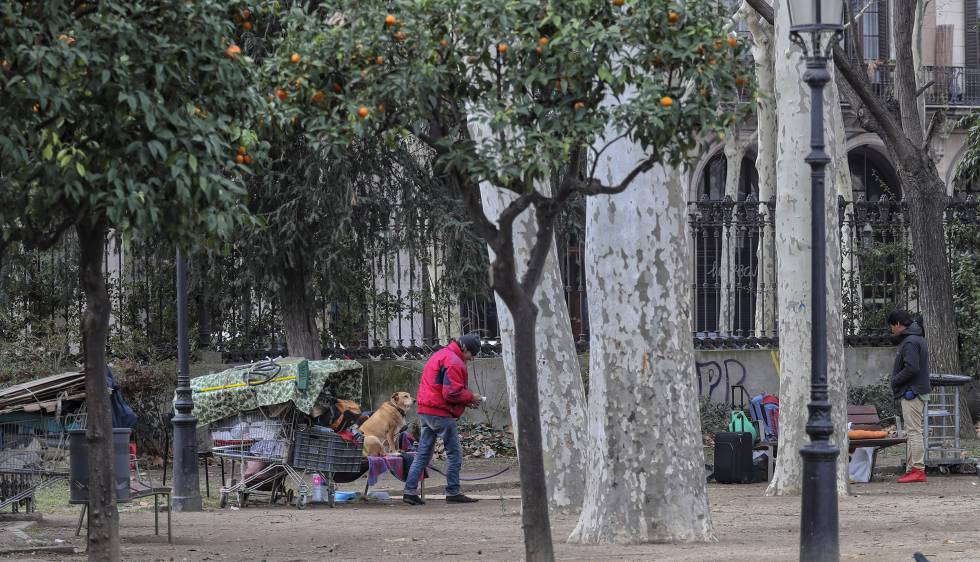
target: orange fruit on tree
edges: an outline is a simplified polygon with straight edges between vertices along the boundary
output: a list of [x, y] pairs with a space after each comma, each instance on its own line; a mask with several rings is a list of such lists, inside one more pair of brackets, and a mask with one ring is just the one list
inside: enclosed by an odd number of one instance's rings
[[377, 56], [375, 60], [375, 62], [378, 66], [379, 65], [383, 64], [384, 60], [385, 59], [381, 56]]
[[508, 49], [508, 45], [505, 43], [499, 43], [497, 47], [498, 53], [502, 54], [506, 54], [506, 53]]
[[660, 100], [660, 102], [661, 106], [666, 108], [672, 106], [674, 102], [672, 98], [668, 96], [663, 96]]
[[538, 55], [542, 55], [543, 53], [543, 49], [540, 47], [535, 47], [535, 53]]
[[676, 12], [671, 10], [668, 14], [668, 22], [672, 24], [676, 23], [680, 20], [680, 15]]
[[245, 155], [247, 152], [247, 150], [245, 146], [239, 146], [237, 153], [237, 154], [241, 155]]
[[737, 37], [733, 36], [728, 36], [727, 41], [730, 47], [736, 47], [738, 43], [738, 41]]
[[585, 103], [581, 101], [577, 101], [576, 103], [575, 101], [574, 107], [576, 110], [580, 110], [584, 108], [585, 107]]
[[243, 24], [243, 28], [246, 30], [250, 30], [249, 31], [253, 29], [253, 25], [252, 22], [248, 21], [247, 21]]
[[251, 164], [253, 160], [251, 155], [245, 155], [243, 156], [244, 164], [249, 165]]
[[389, 26], [393, 26], [397, 24], [398, 20], [397, 21], [397, 17], [392, 14], [388, 14], [385, 18], [385, 25]]
[[240, 154], [239, 154], [235, 156], [235, 162], [239, 164], [243, 164], [244, 162], [244, 156]]
[[538, 44], [543, 47], [548, 45], [550, 40], [547, 36], [543, 36], [538, 40]]
[[368, 108], [364, 106], [360, 106], [358, 110], [358, 115], [362, 118], [367, 118], [369, 114], [369, 110]]
[[224, 54], [227, 58], [235, 58], [239, 56], [242, 52], [240, 47], [234, 44], [232, 44], [225, 49]]
[[301, 61], [301, 57], [302, 56], [297, 53], [293, 53], [290, 58], [291, 62], [294, 63], [298, 63]]
[[275, 94], [277, 98], [281, 101], [285, 101], [288, 97], [288, 93], [283, 89], [282, 90], [281, 88], [276, 90]]
[[325, 100], [325, 95], [323, 91], [317, 90], [310, 99], [315, 103], [321, 103]]
[[624, 5], [625, 1], [626, 0], [612, 0], [611, 2], [613, 6], [620, 7]]

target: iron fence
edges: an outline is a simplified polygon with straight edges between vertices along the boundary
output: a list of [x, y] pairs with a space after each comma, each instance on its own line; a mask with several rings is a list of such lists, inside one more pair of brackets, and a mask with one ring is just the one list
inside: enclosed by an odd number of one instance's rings
[[[423, 357], [459, 333], [479, 332], [485, 340], [485, 354], [499, 353], [499, 327], [496, 304], [486, 283], [487, 257], [482, 243], [459, 255], [459, 245], [435, 239], [427, 243], [397, 244], [379, 239], [368, 246], [368, 256], [348, 268], [344, 278], [331, 271], [319, 272], [312, 286], [325, 357]], [[691, 259], [692, 336], [698, 348], [768, 347], [777, 345], [777, 270], [775, 262], [775, 201], [755, 201], [751, 196], [743, 200], [702, 200], [688, 204]], [[875, 201], [840, 201], [842, 313], [846, 341], [851, 345], [880, 345], [888, 342], [883, 317], [896, 306], [917, 313], [919, 308], [915, 269], [911, 254], [907, 211], [903, 202], [882, 199]], [[198, 348], [219, 351], [227, 362], [238, 362], [287, 353], [276, 293], [258, 283], [236, 281], [244, 265], [232, 255], [218, 272], [197, 271], [198, 284], [220, 284], [220, 299], [209, 303], [192, 298], [192, 316], [198, 325]], [[143, 339], [128, 345], [157, 345], [164, 354], [174, 342], [171, 252], [149, 248], [120, 253], [110, 243], [106, 267], [112, 298], [113, 322], [110, 346], [119, 349], [125, 333], [141, 332]], [[48, 253], [27, 254], [5, 260], [0, 282], [0, 299], [5, 307], [0, 322], [4, 337], [44, 318], [62, 324], [78, 324], [83, 300], [73, 285], [78, 276], [71, 248], [58, 248]], [[584, 213], [573, 214], [578, 228], [562, 229], [557, 246], [572, 334], [580, 351], [588, 347], [589, 323], [584, 256]], [[959, 195], [949, 203], [944, 222], [949, 257], [978, 254], [978, 247], [964, 247], [957, 229], [980, 227], [976, 197]], [[195, 292], [199, 297], [217, 289], [198, 286]]]

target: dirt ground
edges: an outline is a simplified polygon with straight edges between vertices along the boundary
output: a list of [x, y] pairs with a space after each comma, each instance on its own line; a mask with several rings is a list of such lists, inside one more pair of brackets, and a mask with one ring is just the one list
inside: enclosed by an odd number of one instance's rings
[[[483, 501], [469, 505], [449, 505], [433, 494], [427, 506], [413, 507], [401, 503], [397, 496], [386, 502], [377, 501], [342, 504], [333, 509], [319, 503], [299, 512], [295, 507], [258, 505], [240, 509], [217, 509], [215, 489], [203, 513], [174, 513], [174, 545], [167, 544], [165, 535], [153, 536], [153, 509], [140, 504], [124, 507], [121, 517], [123, 556], [126, 560], [202, 561], [415, 560], [520, 560], [523, 554], [516, 467], [495, 479], [467, 486]], [[891, 482], [893, 476], [880, 477], [878, 482], [851, 486], [855, 495], [840, 501], [841, 550], [843, 560], [911, 561], [913, 552], [922, 551], [931, 561], [980, 561], [980, 483], [976, 475], [935, 476], [926, 484], [900, 486]], [[659, 560], [694, 561], [733, 560], [781, 561], [797, 559], [800, 498], [764, 498], [764, 485], [729, 486], [709, 484], [709, 495], [717, 543], [681, 545], [595, 546], [570, 545], [564, 542], [576, 521], [575, 515], [557, 515], [551, 518], [558, 560]], [[50, 506], [42, 520], [25, 531], [34, 543], [84, 547], [84, 539], [73, 536], [78, 509]], [[84, 554], [29, 553], [9, 554], [3, 560], [82, 560]], [[466, 461], [463, 474], [489, 474], [513, 461]], [[0, 543], [5, 547], [28, 545], [23, 532], [16, 536], [9, 528], [11, 523], [0, 518]], [[386, 475], [375, 489], [397, 492], [400, 483]], [[343, 490], [363, 491], [364, 480], [342, 486]]]

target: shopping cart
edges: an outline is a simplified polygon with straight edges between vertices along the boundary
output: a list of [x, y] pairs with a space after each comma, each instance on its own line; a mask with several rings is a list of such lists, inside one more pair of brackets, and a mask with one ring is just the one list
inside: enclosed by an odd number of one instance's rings
[[334, 508], [336, 488], [334, 480], [334, 473], [362, 472], [362, 445], [350, 442], [328, 428], [313, 426], [295, 433], [296, 440], [291, 465], [306, 472], [319, 473], [326, 479], [328, 505]]
[[[232, 460], [232, 472], [236, 462], [239, 467], [239, 479], [222, 483], [220, 494], [220, 507], [227, 507], [230, 495], [234, 496], [239, 507], [244, 507], [258, 495], [268, 497], [269, 503], [276, 503], [280, 498], [291, 504], [296, 496], [296, 508], [303, 509], [307, 503], [307, 486], [305, 478], [288, 463], [297, 416], [293, 408], [287, 407], [273, 416], [267, 407], [245, 412], [211, 425], [212, 453], [221, 460]], [[298, 497], [294, 493], [290, 483], [294, 484]]]
[[24, 413], [10, 416], [0, 424], [0, 511], [9, 505], [14, 513], [22, 508], [29, 513], [35, 510], [35, 496], [38, 491], [69, 478], [68, 430], [86, 428], [87, 415], [83, 408], [69, 415], [56, 416]]

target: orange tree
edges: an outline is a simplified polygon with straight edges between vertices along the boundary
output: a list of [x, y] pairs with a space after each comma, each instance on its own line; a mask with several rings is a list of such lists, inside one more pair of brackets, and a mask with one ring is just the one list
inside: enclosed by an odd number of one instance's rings
[[[495, 253], [490, 273], [492, 287], [508, 307], [515, 320], [515, 356], [520, 394], [517, 403], [525, 543], [528, 560], [550, 560], [553, 556], [542, 463], [534, 332], [537, 311], [532, 301], [552, 239], [555, 217], [572, 196], [622, 192], [640, 174], [657, 164], [682, 165], [699, 143], [721, 131], [735, 116], [735, 90], [746, 85], [737, 57], [744, 48], [738, 40], [729, 41], [725, 9], [714, 1], [563, 0], [391, 0], [385, 3], [342, 1], [323, 7], [304, 5], [308, 11], [292, 20], [289, 35], [299, 62], [286, 50], [277, 53], [270, 65], [281, 70], [279, 101], [298, 119], [311, 142], [331, 142], [340, 123], [352, 125], [360, 130], [415, 135], [434, 153], [436, 169], [468, 211], [474, 227]], [[595, 173], [598, 153], [620, 139], [639, 143], [647, 152], [620, 184], [607, 185]], [[534, 212], [538, 232], [523, 273], [519, 275], [513, 243], [513, 221], [524, 211]], [[494, 222], [483, 214], [480, 185], [513, 193], [513, 200]], [[535, 187], [550, 182], [555, 187], [547, 193]]]
[[[111, 422], [106, 385], [105, 349], [109, 307], [102, 271], [107, 230], [112, 229], [128, 240], [160, 235], [186, 248], [219, 239], [250, 219], [243, 205], [244, 192], [236, 181], [249, 167], [236, 161], [242, 123], [256, 103], [247, 64], [231, 40], [232, 22], [219, 2], [174, 0], [85, 2], [52, 0], [43, 2], [11, 1], [0, 3], [0, 209], [1, 248], [14, 244], [41, 248], [55, 243], [68, 228], [76, 229], [80, 246], [80, 283], [87, 303], [83, 321], [90, 454], [94, 458], [111, 459]], [[93, 560], [119, 560], [118, 517], [113, 498], [113, 477], [111, 463], [91, 463], [88, 556]]]

